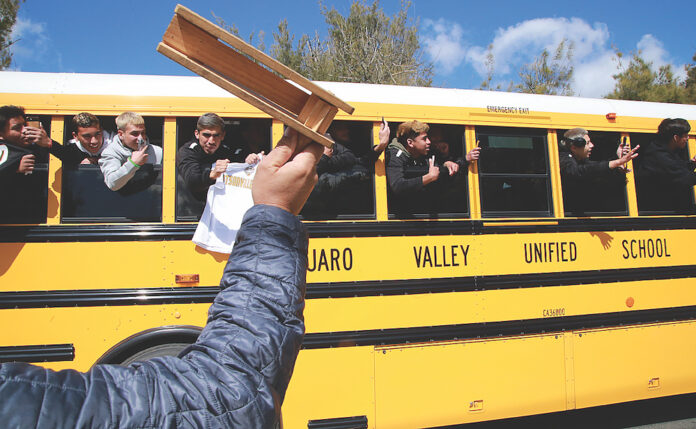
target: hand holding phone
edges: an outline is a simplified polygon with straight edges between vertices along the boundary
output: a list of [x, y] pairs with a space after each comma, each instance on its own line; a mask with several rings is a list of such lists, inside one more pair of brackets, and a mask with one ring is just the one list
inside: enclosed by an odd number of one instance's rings
[[617, 149], [617, 158], [620, 158], [626, 155], [631, 149], [629, 144], [627, 144], [627, 138], [628, 137], [624, 136], [621, 141], [618, 148]]
[[389, 142], [390, 133], [390, 129], [386, 120], [382, 116], [382, 122], [380, 126], [379, 135], [379, 142], [380, 152], [384, 150]]
[[138, 149], [132, 152], [131, 160], [140, 166], [144, 165], [147, 161], [149, 156], [146, 152], [148, 144], [142, 138], [138, 138]]
[[26, 121], [25, 126], [29, 127], [38, 128], [36, 129], [42, 128], [40, 120], [38, 116], [32, 115], [27, 115], [26, 117]]

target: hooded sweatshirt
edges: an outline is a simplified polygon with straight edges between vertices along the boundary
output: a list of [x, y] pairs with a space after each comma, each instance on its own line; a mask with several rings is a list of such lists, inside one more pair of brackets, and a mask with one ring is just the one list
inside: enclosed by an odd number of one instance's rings
[[[103, 152], [99, 161], [99, 165], [103, 175], [105, 183], [109, 189], [116, 191], [122, 188], [135, 174], [140, 167], [129, 160], [132, 154], [133, 150], [123, 144], [118, 135], [114, 135], [113, 140]], [[161, 164], [163, 152], [161, 147], [150, 144], [147, 141], [148, 145], [146, 152], [149, 155], [146, 164]]]

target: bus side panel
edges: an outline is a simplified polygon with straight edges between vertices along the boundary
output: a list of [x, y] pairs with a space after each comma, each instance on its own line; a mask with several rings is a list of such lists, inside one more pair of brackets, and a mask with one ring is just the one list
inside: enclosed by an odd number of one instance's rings
[[343, 347], [328, 349], [303, 349], [299, 354], [282, 409], [284, 426], [288, 428], [306, 428], [309, 420], [331, 419], [366, 415], [370, 426], [374, 428], [374, 347]]
[[376, 426], [380, 428], [429, 427], [473, 422], [564, 410], [566, 406], [566, 387], [564, 358], [565, 350], [563, 335], [541, 335], [535, 336], [482, 341], [467, 341], [436, 345], [419, 345], [378, 349], [375, 354]]
[[574, 333], [575, 390], [577, 407], [581, 408], [688, 393], [696, 391], [696, 344], [693, 340], [696, 336], [696, 322], [691, 321], [638, 327], [620, 328]]
[[0, 243], [0, 254], [5, 262], [0, 262], [0, 291], [100, 289], [161, 287], [176, 287], [175, 274], [200, 274], [200, 281], [196, 284], [183, 284], [183, 286], [218, 286], [228, 255], [210, 252], [198, 247], [189, 240], [179, 241], [75, 242], [39, 243]]
[[72, 344], [75, 349], [75, 357], [73, 361], [35, 363], [54, 370], [71, 369], [86, 371], [108, 350], [130, 336], [134, 335], [155, 327], [178, 325], [205, 326], [207, 314], [210, 303], [201, 304], [184, 304], [109, 306], [22, 309], [12, 309], [0, 310], [0, 326], [6, 327], [0, 334], [0, 346], [26, 346], [60, 344]]

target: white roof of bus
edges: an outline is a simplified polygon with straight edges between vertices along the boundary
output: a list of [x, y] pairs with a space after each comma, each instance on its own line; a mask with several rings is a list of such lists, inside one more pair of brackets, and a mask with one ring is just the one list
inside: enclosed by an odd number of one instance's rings
[[[458, 89], [330, 82], [316, 82], [348, 103], [363, 102], [481, 108], [490, 106], [527, 108], [531, 111], [546, 112], [590, 114], [606, 114], [612, 112], [620, 116], [646, 117], [655, 118], [679, 117], [689, 120], [696, 120], [696, 106], [676, 104], [544, 95]], [[199, 76], [173, 76], [19, 72], [1, 71], [0, 76], [0, 93], [83, 94], [139, 96], [218, 97], [235, 97], [222, 89]]]

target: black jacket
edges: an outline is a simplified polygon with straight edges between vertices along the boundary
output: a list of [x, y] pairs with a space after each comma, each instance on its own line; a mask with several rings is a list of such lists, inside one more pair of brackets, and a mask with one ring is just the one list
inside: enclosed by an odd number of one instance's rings
[[[47, 149], [36, 146], [16, 146], [0, 139], [0, 223], [40, 223], [46, 220], [48, 184], [48, 172], [47, 163], [48, 153]], [[32, 174], [17, 173], [22, 157], [31, 154], [35, 155], [35, 168]]]
[[575, 215], [582, 215], [588, 212], [602, 212], [619, 211], [625, 209], [625, 173], [618, 169], [611, 169], [608, 161], [578, 160], [572, 156], [571, 151], [560, 145], [559, 150], [559, 159], [563, 194], [564, 210]]
[[49, 152], [61, 160], [64, 166], [75, 166], [81, 163], [82, 160], [90, 156], [84, 152], [74, 143], [69, 143], [66, 145], [62, 145], [54, 140], [50, 149], [49, 147]]
[[216, 182], [209, 177], [212, 166], [217, 160], [223, 159], [227, 159], [233, 162], [239, 162], [240, 156], [227, 146], [223, 144], [220, 145], [217, 151], [212, 154], [206, 154], [195, 138], [181, 146], [177, 154], [177, 168], [179, 173], [183, 178], [184, 184], [197, 200], [205, 201], [207, 192], [209, 186]]
[[303, 312], [307, 263], [307, 236], [303, 226], [295, 216], [279, 208], [258, 205], [251, 208], [245, 216], [234, 248], [222, 276], [221, 289], [209, 310], [207, 323], [197, 341], [182, 352], [179, 357], [160, 357], [126, 366], [96, 365], [86, 373], [68, 370], [58, 372], [23, 363], [0, 363], [0, 420], [4, 428], [36, 427], [41, 428], [173, 428], [177, 427], [216, 428], [269, 428], [279, 420], [280, 408], [291, 377], [304, 332]]
[[317, 174], [320, 175], [327, 173], [335, 173], [348, 170], [358, 163], [358, 159], [352, 150], [340, 143], [336, 142], [334, 145], [333, 153], [331, 157], [324, 155], [322, 155], [316, 167]]
[[416, 160], [395, 138], [386, 149], [386, 171], [389, 195], [389, 210], [394, 213], [401, 214], [426, 213], [432, 212], [437, 205], [437, 200], [441, 186], [446, 186], [445, 182], [449, 175], [447, 168], [436, 164], [440, 171], [439, 180], [424, 186], [422, 177], [429, 172], [429, 165], [427, 155]]
[[639, 159], [639, 167], [637, 173], [638, 197], [639, 209], [644, 210], [686, 213], [693, 211], [693, 187], [696, 183], [695, 163], [680, 157], [679, 153], [670, 151], [665, 145], [659, 142], [653, 142], [642, 149]]
[[438, 151], [434, 144], [431, 147], [431, 155], [435, 156], [435, 160], [436, 164], [440, 165], [444, 165], [445, 162], [450, 161], [455, 163], [459, 165], [460, 170], [466, 169], [469, 164], [465, 157], [456, 158], [450, 155], [446, 156], [442, 153]]

